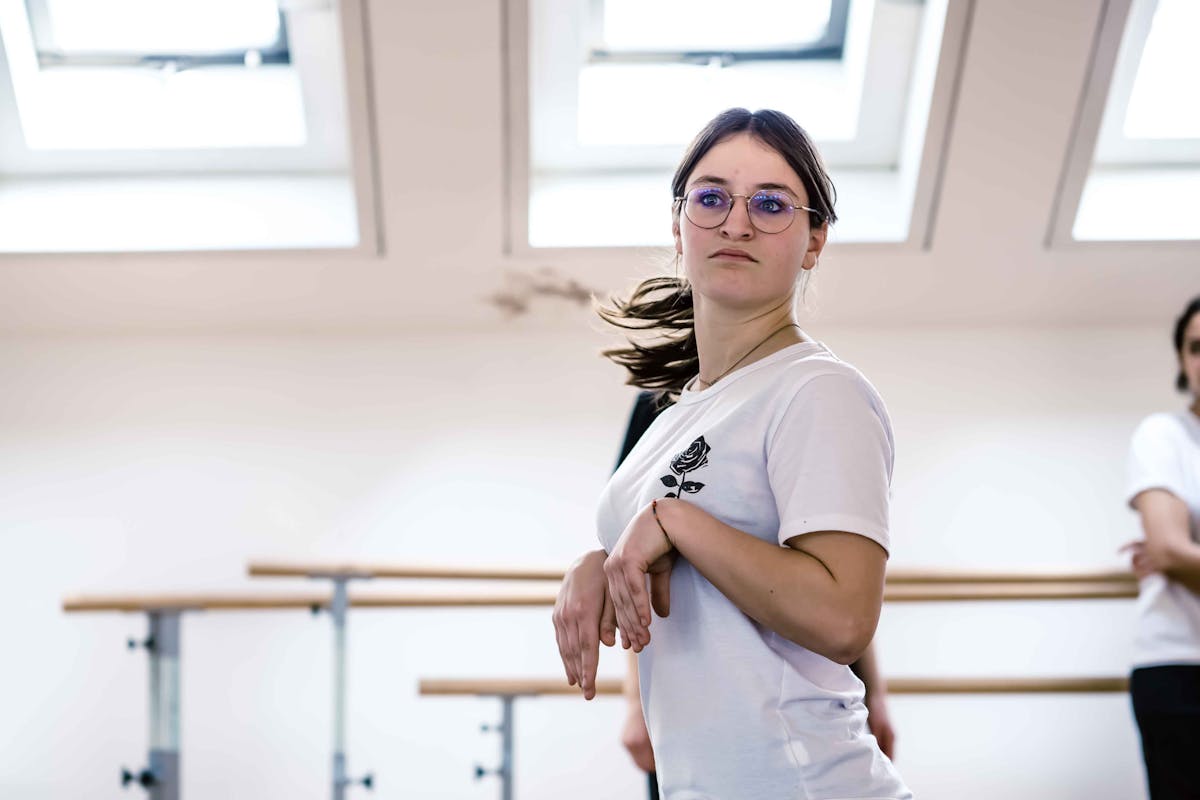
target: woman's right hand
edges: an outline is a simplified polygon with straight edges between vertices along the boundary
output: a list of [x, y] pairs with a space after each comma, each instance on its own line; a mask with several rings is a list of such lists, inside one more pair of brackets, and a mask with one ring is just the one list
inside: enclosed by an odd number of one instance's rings
[[655, 771], [654, 756], [641, 704], [630, 703], [625, 723], [622, 730], [621, 741], [638, 767], [648, 773]]
[[553, 613], [553, 620], [558, 647], [569, 685], [580, 685], [585, 699], [590, 700], [595, 696], [595, 680], [598, 662], [599, 641], [610, 647], [615, 644], [616, 618], [608, 592], [603, 566], [607, 556], [605, 550], [596, 550], [582, 556], [568, 568], [558, 594]]

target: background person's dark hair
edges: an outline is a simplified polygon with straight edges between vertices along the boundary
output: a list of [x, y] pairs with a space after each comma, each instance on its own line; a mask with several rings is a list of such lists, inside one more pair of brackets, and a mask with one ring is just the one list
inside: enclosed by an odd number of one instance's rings
[[[626, 330], [657, 335], [659, 342], [642, 345], [630, 337], [629, 346], [604, 350], [602, 354], [628, 370], [627, 384], [660, 392], [660, 402], [673, 401], [686, 383], [698, 370], [698, 355], [694, 330], [694, 309], [691, 289], [683, 276], [651, 278], [640, 283], [626, 301], [613, 297], [610, 306], [599, 306], [596, 311], [609, 323]], [[807, 133], [787, 115], [773, 110], [748, 111], [742, 107], [723, 111], [705, 126], [690, 144], [675, 172], [671, 185], [672, 198], [684, 197], [688, 178], [700, 160], [717, 144], [737, 134], [748, 133], [780, 154], [801, 180], [808, 197], [806, 205], [818, 210], [809, 213], [811, 227], [835, 222], [836, 191], [819, 154]], [[673, 199], [673, 220], [679, 225], [681, 202]]]
[[[1193, 298], [1176, 322], [1174, 330], [1173, 340], [1176, 354], [1182, 356], [1185, 332], [1193, 317], [1200, 312], [1200, 296]], [[1176, 385], [1177, 389], [1182, 392], [1188, 390], [1188, 382], [1187, 377], [1181, 368], [1177, 376]], [[1200, 392], [1200, 387], [1195, 387], [1195, 391]]]

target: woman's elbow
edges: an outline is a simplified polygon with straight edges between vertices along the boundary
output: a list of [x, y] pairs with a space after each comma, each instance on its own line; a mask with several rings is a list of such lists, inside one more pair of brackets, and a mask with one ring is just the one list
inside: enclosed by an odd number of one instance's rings
[[788, 638], [822, 656], [842, 665], [848, 665], [858, 660], [868, 647], [873, 639], [877, 622], [877, 616], [867, 618], [856, 616], [847, 616], [826, 628], [815, 643], [813, 637], [793, 636]]

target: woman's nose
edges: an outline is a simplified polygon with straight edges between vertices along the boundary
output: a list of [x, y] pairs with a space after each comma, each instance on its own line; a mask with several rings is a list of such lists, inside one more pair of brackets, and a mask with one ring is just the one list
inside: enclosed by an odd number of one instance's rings
[[721, 227], [721, 233], [732, 238], [750, 238], [754, 235], [755, 229], [750, 219], [748, 200], [742, 197], [733, 197], [732, 206], [729, 214]]

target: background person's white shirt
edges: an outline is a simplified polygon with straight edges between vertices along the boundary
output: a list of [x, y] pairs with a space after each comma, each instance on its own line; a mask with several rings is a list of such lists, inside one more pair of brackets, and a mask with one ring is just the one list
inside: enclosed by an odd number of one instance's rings
[[[1190, 535], [1193, 541], [1200, 541], [1200, 419], [1190, 412], [1154, 414], [1145, 419], [1133, 434], [1130, 451], [1127, 499], [1131, 503], [1139, 493], [1149, 489], [1165, 489], [1181, 499], [1188, 507]], [[1141, 580], [1137, 605], [1138, 625], [1134, 647], [1134, 667], [1174, 664], [1200, 664], [1200, 595], [1161, 574], [1152, 574]]]
[[[641, 693], [662, 793], [669, 800], [762, 798], [816, 800], [912, 797], [867, 729], [863, 685], [849, 669], [793, 643], [751, 620], [681, 557], [671, 574], [669, 618], [653, 617], [650, 644], [638, 657]], [[766, 541], [778, 543], [805, 532], [839, 530], [862, 534], [888, 549], [888, 502], [894, 450], [890, 423], [882, 400], [862, 375], [817, 343], [804, 341], [740, 369], [704, 391], [685, 391], [678, 402], [658, 417], [619, 468], [602, 495], [598, 516], [599, 539], [610, 551], [633, 516], [654, 498], [680, 496], [723, 522]]]

